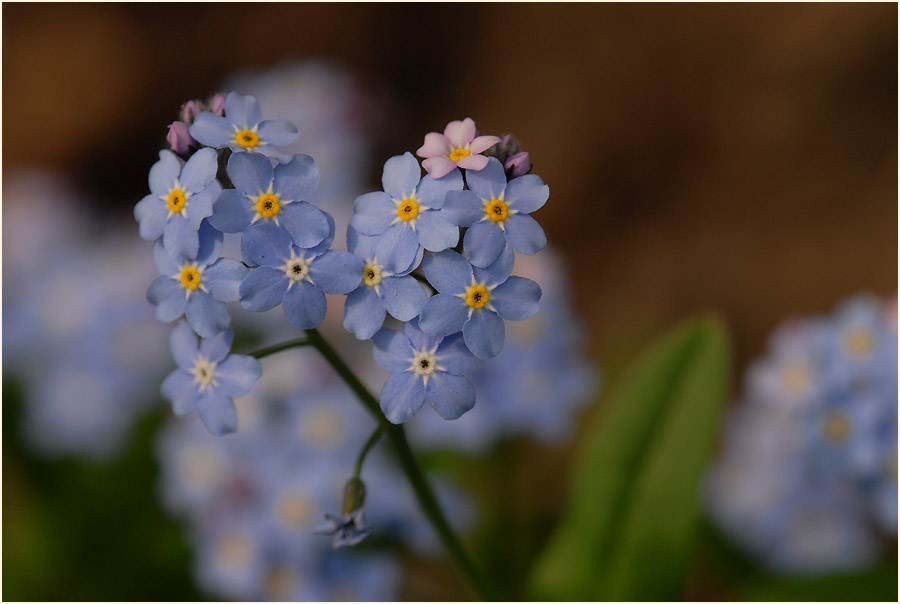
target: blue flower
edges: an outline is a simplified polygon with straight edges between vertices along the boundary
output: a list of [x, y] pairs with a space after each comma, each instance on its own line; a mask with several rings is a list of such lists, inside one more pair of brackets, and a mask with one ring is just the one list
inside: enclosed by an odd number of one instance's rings
[[154, 240], [162, 236], [165, 249], [174, 254], [196, 256], [199, 244], [197, 232], [203, 219], [211, 215], [213, 203], [221, 188], [215, 180], [217, 169], [217, 153], [211, 149], [200, 149], [185, 164], [169, 150], [160, 151], [160, 160], [150, 169], [149, 182], [151, 193], [143, 198], [134, 208], [134, 214], [139, 223], [140, 237], [149, 240]]
[[259, 311], [269, 310], [282, 303], [289, 322], [297, 329], [310, 329], [319, 325], [324, 319], [327, 308], [325, 294], [347, 294], [357, 287], [362, 276], [363, 262], [348, 252], [315, 248], [305, 248], [295, 245], [288, 233], [273, 224], [262, 224], [250, 227], [244, 231], [242, 244], [245, 253], [257, 266], [242, 282], [239, 289], [241, 304], [246, 310]]
[[391, 256], [386, 261], [379, 258], [376, 248], [377, 238], [359, 234], [351, 226], [348, 230], [348, 247], [351, 253], [365, 262], [362, 272], [362, 281], [358, 288], [351, 292], [346, 300], [343, 324], [346, 329], [362, 340], [371, 338], [383, 324], [386, 311], [400, 321], [408, 321], [418, 316], [427, 300], [427, 295], [413, 277], [407, 274], [421, 262], [421, 249], [410, 266], [402, 267], [391, 262], [396, 260], [396, 256]]
[[466, 176], [469, 190], [449, 192], [441, 212], [451, 224], [469, 227], [464, 238], [464, 250], [474, 266], [487, 267], [499, 257], [507, 243], [517, 251], [526, 254], [534, 254], [544, 248], [547, 242], [543, 229], [529, 214], [541, 208], [549, 197], [549, 188], [539, 176], [531, 174], [519, 177], [507, 182], [502, 164], [495, 158], [491, 158], [486, 168], [478, 172], [468, 171]]
[[308, 248], [320, 244], [329, 234], [329, 223], [325, 213], [311, 204], [302, 200], [314, 190], [319, 180], [319, 172], [311, 156], [297, 155], [288, 163], [273, 168], [269, 159], [253, 154], [233, 154], [228, 162], [228, 174], [237, 188], [223, 191], [216, 202], [210, 222], [218, 230], [228, 233], [239, 233], [249, 226], [260, 222], [273, 223], [284, 228], [291, 236], [297, 245]]
[[325, 513], [326, 522], [312, 531], [321, 535], [334, 535], [332, 546], [335, 550], [341, 547], [357, 545], [371, 534], [372, 528], [364, 522], [364, 508], [360, 507], [353, 511], [339, 516]]
[[299, 135], [295, 126], [289, 122], [281, 120], [262, 120], [262, 113], [255, 97], [230, 92], [226, 98], [225, 117], [219, 116], [207, 111], [200, 113], [195, 119], [189, 130], [191, 136], [204, 145], [211, 147], [222, 148], [226, 147], [235, 152], [254, 152], [279, 158], [281, 154], [274, 148], [289, 145], [297, 139]]
[[450, 191], [459, 191], [464, 187], [460, 170], [455, 169], [445, 176], [436, 180], [427, 175], [420, 179], [421, 171], [418, 161], [408, 152], [403, 155], [390, 158], [385, 164], [382, 179], [384, 192], [373, 192], [358, 197], [354, 204], [354, 215], [349, 225], [364, 235], [380, 235], [377, 249], [379, 257], [397, 266], [410, 266], [421, 246], [430, 251], [441, 251], [455, 246], [459, 240], [459, 229], [448, 222], [441, 212], [445, 198]]
[[459, 334], [448, 337], [426, 335], [419, 328], [418, 321], [414, 320], [405, 324], [403, 333], [382, 328], [373, 338], [375, 360], [384, 369], [392, 374], [383, 387], [380, 402], [382, 410], [390, 421], [397, 424], [404, 422], [417, 413], [427, 400], [444, 419], [456, 419], [475, 405], [475, 392], [469, 380], [464, 376], [477, 370], [482, 363], [469, 352]]
[[156, 306], [156, 317], [163, 322], [173, 321], [184, 314], [192, 328], [202, 337], [211, 337], [227, 328], [230, 323], [230, 316], [225, 303], [237, 300], [239, 296], [238, 288], [249, 270], [231, 258], [219, 258], [223, 237], [205, 222], [199, 230], [199, 250], [195, 256], [169, 253], [158, 241], [153, 250], [155, 263], [161, 274], [150, 285], [147, 291], [147, 299]]
[[426, 302], [419, 319], [419, 325], [425, 333], [435, 336], [445, 336], [462, 330], [466, 345], [476, 357], [486, 359], [497, 355], [502, 348], [505, 336], [504, 320], [525, 320], [538, 310], [541, 291], [536, 283], [528, 279], [510, 276], [514, 261], [514, 254], [508, 247], [493, 264], [487, 268], [474, 267], [458, 253], [448, 250], [427, 257], [423, 264], [426, 277], [439, 293]]
[[176, 416], [186, 416], [198, 410], [206, 427], [212, 434], [221, 435], [237, 430], [237, 413], [232, 397], [247, 394], [262, 372], [259, 362], [253, 357], [242, 355], [229, 355], [234, 331], [227, 329], [210, 338], [203, 338], [198, 346], [197, 337], [188, 325], [182, 320], [170, 334], [170, 347], [178, 368], [165, 379], [161, 387], [162, 396], [171, 402]]

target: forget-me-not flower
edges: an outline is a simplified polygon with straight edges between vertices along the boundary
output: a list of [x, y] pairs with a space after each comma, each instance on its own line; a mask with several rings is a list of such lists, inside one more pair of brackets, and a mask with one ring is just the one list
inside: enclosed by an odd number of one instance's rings
[[197, 337], [187, 323], [181, 321], [170, 334], [170, 347], [178, 368], [165, 379], [161, 386], [162, 395], [172, 403], [174, 412], [179, 417], [198, 411], [208, 431], [220, 436], [237, 430], [237, 413], [232, 397], [247, 394], [262, 372], [259, 362], [251, 356], [229, 354], [233, 338], [233, 330], [227, 329], [210, 338], [203, 338], [198, 345]]
[[243, 232], [243, 251], [257, 266], [240, 284], [240, 297], [242, 308], [253, 311], [266, 311], [282, 303], [289, 322], [297, 329], [310, 329], [316, 327], [324, 320], [327, 308], [325, 294], [347, 294], [358, 286], [364, 266], [364, 262], [348, 252], [296, 246], [286, 231], [272, 224], [263, 224], [250, 227]]
[[510, 277], [514, 261], [514, 254], [508, 247], [496, 262], [487, 268], [474, 267], [464, 258], [450, 249], [428, 257], [422, 262], [426, 277], [439, 293], [426, 302], [419, 319], [419, 325], [424, 332], [434, 336], [445, 336], [462, 330], [466, 346], [479, 358], [486, 359], [497, 355], [502, 348], [505, 335], [504, 320], [524, 320], [538, 311], [541, 294], [540, 287], [528, 278]]
[[185, 163], [169, 150], [160, 151], [159, 161], [154, 164], [149, 173], [150, 194], [144, 197], [134, 208], [134, 214], [139, 223], [140, 237], [153, 241], [162, 235], [165, 248], [173, 254], [196, 255], [199, 244], [197, 232], [203, 219], [213, 214], [213, 203], [221, 188], [215, 180], [217, 169], [217, 153], [211, 149], [200, 149]]
[[459, 242], [459, 228], [449, 223], [440, 211], [449, 191], [462, 191], [463, 181], [461, 173], [454, 169], [438, 180], [426, 175], [420, 179], [421, 171], [418, 162], [412, 154], [408, 152], [403, 155], [390, 158], [385, 164], [382, 179], [384, 191], [367, 193], [357, 198], [354, 204], [354, 215], [350, 222], [351, 227], [366, 235], [381, 235], [378, 245], [379, 256], [398, 265], [409, 266], [421, 246], [430, 251], [437, 252], [453, 247]]
[[189, 132], [194, 139], [207, 146], [219, 148], [227, 147], [236, 152], [248, 151], [276, 157], [282, 156], [275, 148], [291, 144], [299, 137], [296, 126], [284, 120], [264, 120], [257, 100], [252, 96], [231, 92], [226, 96], [224, 117], [208, 111], [201, 112], [194, 120]]
[[380, 404], [387, 418], [397, 424], [404, 422], [417, 413], [427, 400], [444, 419], [456, 419], [475, 405], [475, 392], [471, 382], [464, 376], [477, 370], [482, 363], [468, 349], [458, 333], [449, 337], [427, 335], [419, 327], [416, 319], [405, 324], [403, 333], [383, 328], [373, 337], [374, 347], [374, 357], [379, 366], [392, 374], [385, 383], [381, 393]]
[[426, 134], [423, 146], [418, 149], [416, 154], [424, 159], [423, 166], [433, 178], [440, 178], [449, 173], [457, 166], [472, 171], [478, 171], [484, 169], [488, 162], [486, 158], [482, 153], [500, 141], [500, 137], [492, 136], [476, 136], [477, 132], [474, 121], [469, 117], [464, 120], [451, 121], [446, 127], [443, 134], [434, 132]]
[[543, 229], [529, 214], [541, 208], [549, 197], [549, 188], [538, 175], [528, 174], [507, 182], [503, 166], [496, 158], [490, 158], [488, 165], [481, 171], [467, 173], [467, 183], [470, 190], [448, 192], [442, 212], [449, 222], [462, 226], [469, 227], [464, 238], [464, 250], [474, 266], [485, 267], [493, 263], [503, 250], [507, 243], [517, 251], [526, 254], [534, 254], [544, 248], [547, 242]]
[[392, 255], [385, 259], [379, 257], [376, 248], [376, 237], [358, 234], [353, 228], [349, 226], [347, 239], [349, 251], [365, 262], [359, 287], [350, 293], [346, 301], [343, 324], [346, 329], [362, 340], [371, 338], [383, 324], [386, 311], [399, 321], [408, 321], [418, 316], [427, 299], [427, 295], [414, 277], [408, 275], [421, 262], [421, 252], [411, 265], [404, 267], [396, 265], [396, 256]]
[[155, 263], [161, 274], [149, 285], [146, 299], [156, 306], [157, 319], [166, 322], [172, 321], [184, 314], [191, 327], [202, 337], [209, 338], [227, 328], [230, 323], [230, 316], [225, 303], [237, 300], [239, 296], [238, 289], [249, 269], [231, 258], [220, 258], [223, 236], [204, 222], [200, 227], [198, 252], [193, 256], [169, 253], [158, 241], [153, 250]]
[[319, 179], [319, 171], [311, 157], [304, 155], [295, 155], [289, 163], [279, 165], [273, 169], [271, 162], [267, 158], [254, 154], [233, 154], [228, 161], [228, 174], [236, 188], [223, 191], [216, 202], [210, 223], [220, 231], [230, 233], [240, 232], [252, 224], [271, 222], [283, 228], [290, 234], [296, 244], [302, 247], [314, 247], [329, 235], [329, 224], [324, 212], [304, 200], [315, 188]]

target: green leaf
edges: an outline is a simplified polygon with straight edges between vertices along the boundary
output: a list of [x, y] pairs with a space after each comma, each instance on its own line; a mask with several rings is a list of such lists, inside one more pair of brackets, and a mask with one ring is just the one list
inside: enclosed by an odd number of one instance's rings
[[898, 570], [896, 557], [892, 557], [887, 563], [867, 570], [806, 579], [771, 576], [760, 578], [748, 584], [742, 591], [741, 596], [744, 600], [761, 601], [896, 601], [898, 594]]
[[730, 372], [730, 346], [724, 325], [717, 318], [707, 317], [685, 322], [653, 345], [625, 375], [611, 395], [608, 412], [591, 427], [573, 477], [569, 507], [548, 546], [535, 565], [530, 584], [533, 598], [554, 600], [665, 600], [678, 598], [698, 518], [697, 493], [701, 475], [713, 451], [721, 408], [725, 399]]

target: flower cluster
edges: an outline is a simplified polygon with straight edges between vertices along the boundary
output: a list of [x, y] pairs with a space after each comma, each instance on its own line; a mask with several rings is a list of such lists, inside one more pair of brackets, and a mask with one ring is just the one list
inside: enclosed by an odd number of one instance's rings
[[[240, 364], [226, 354], [215, 360], [197, 351], [229, 330], [231, 319], [226, 303], [239, 301], [243, 309], [260, 312], [281, 306], [290, 324], [298, 330], [314, 329], [325, 320], [328, 294], [347, 294], [343, 326], [361, 340], [374, 339], [376, 362], [392, 374], [381, 393], [381, 407], [390, 421], [402, 424], [428, 401], [445, 419], [456, 419], [475, 405], [475, 391], [467, 377], [502, 350], [506, 320], [523, 320], [537, 312], [542, 291], [534, 281], [511, 275], [516, 253], [534, 254], [546, 246], [546, 236], [530, 214], [545, 204], [550, 190], [538, 176], [524, 173], [529, 160], [511, 137], [478, 136], [472, 119], [449, 123], [443, 134], [429, 133], [418, 152], [428, 173], [422, 177], [419, 161], [410, 153], [390, 158], [383, 169], [383, 190], [357, 197], [347, 233], [348, 252], [330, 249], [335, 237], [335, 220], [307, 200], [319, 183], [319, 170], [310, 155], [284, 155], [278, 148], [295, 142], [298, 129], [286, 121], [264, 120], [256, 98], [232, 92], [207, 104], [187, 103], [181, 117], [193, 142], [163, 151], [150, 172], [150, 193], [134, 207], [142, 238], [156, 241], [153, 255], [161, 275], [152, 282], [147, 295], [162, 322], [186, 317], [171, 345], [181, 373], [167, 381], [163, 393], [181, 414], [199, 410], [210, 431], [221, 435], [237, 428], [232, 396], [248, 391], [260, 372], [252, 372], [253, 359], [240, 359], [241, 378], [228, 375], [228, 369]], [[239, 234], [242, 262], [221, 256], [223, 234]], [[187, 354], [187, 330], [193, 330], [205, 342]], [[382, 327], [388, 314], [405, 325], [402, 333]], [[219, 381], [240, 383], [243, 392], [214, 389]], [[500, 143], [502, 148], [495, 157], [481, 154]]]
[[879, 532], [886, 536], [897, 535], [897, 300], [885, 303], [872, 296], [862, 295], [845, 302], [831, 317], [795, 320], [782, 325], [772, 337], [769, 354], [755, 363], [746, 374], [746, 400], [734, 408], [728, 427], [724, 452], [709, 474], [706, 486], [707, 506], [722, 529], [767, 565], [785, 573], [807, 574], [857, 568], [871, 562], [879, 553]]

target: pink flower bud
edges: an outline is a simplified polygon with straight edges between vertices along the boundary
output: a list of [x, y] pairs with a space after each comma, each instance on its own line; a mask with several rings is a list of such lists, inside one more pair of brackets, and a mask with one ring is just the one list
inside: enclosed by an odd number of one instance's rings
[[189, 126], [193, 122], [194, 118], [201, 112], [201, 109], [196, 101], [192, 100], [187, 102], [182, 106], [180, 114], [180, 120]]
[[226, 101], [226, 97], [223, 93], [219, 93], [214, 96], [210, 99], [209, 106], [210, 111], [216, 115], [220, 116], [224, 116]]
[[506, 159], [504, 163], [504, 169], [509, 179], [511, 179], [519, 177], [529, 173], [531, 169], [531, 165], [529, 153], [524, 151], [515, 154]]
[[168, 126], [168, 132], [166, 138], [173, 151], [182, 155], [186, 154], [190, 146], [196, 143], [195, 139], [190, 135], [188, 125], [181, 121], [176, 121]]

